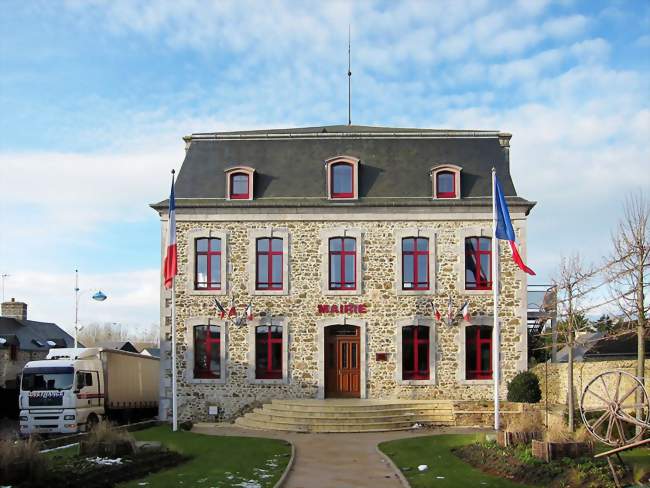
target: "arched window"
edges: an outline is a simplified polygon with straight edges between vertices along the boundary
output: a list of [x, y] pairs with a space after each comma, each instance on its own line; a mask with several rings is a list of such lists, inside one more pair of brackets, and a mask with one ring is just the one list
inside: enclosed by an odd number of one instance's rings
[[430, 344], [429, 326], [406, 326], [402, 328], [402, 380], [430, 380], [429, 350]]
[[221, 372], [221, 327], [213, 325], [198, 325], [193, 328], [194, 332], [194, 378], [202, 378], [207, 379], [220, 378]]
[[217, 238], [199, 238], [195, 240], [195, 289], [200, 290], [219, 290], [221, 287], [221, 239]]
[[453, 164], [444, 164], [433, 167], [431, 170], [431, 174], [433, 190], [433, 199], [458, 199], [461, 195], [461, 167]]
[[468, 290], [488, 290], [492, 289], [491, 265], [492, 254], [491, 249], [491, 238], [485, 237], [467, 237], [465, 240], [465, 288]]
[[354, 183], [353, 178], [353, 168], [351, 164], [347, 163], [336, 163], [331, 165], [331, 172], [332, 192], [331, 194], [332, 198], [350, 198], [354, 197], [353, 188]]
[[429, 290], [429, 239], [421, 237], [410, 237], [402, 239], [402, 290]]
[[356, 239], [348, 237], [335, 237], [329, 239], [329, 290], [355, 290], [357, 285], [356, 280], [356, 268], [357, 264], [356, 247]]
[[253, 200], [253, 180], [255, 169], [248, 166], [236, 166], [225, 170], [226, 176], [226, 198], [229, 200]]
[[465, 328], [465, 332], [466, 374], [466, 379], [471, 380], [487, 380], [492, 379], [492, 328], [484, 326], [470, 326]]
[[249, 175], [245, 173], [232, 173], [230, 176], [230, 199], [250, 199], [249, 184]]
[[283, 238], [258, 238], [256, 241], [256, 282], [255, 286], [256, 290], [283, 290]]
[[437, 198], [456, 198], [455, 181], [455, 173], [450, 171], [441, 171], [436, 174], [436, 180]]
[[282, 361], [283, 351], [282, 347], [283, 327], [280, 325], [262, 325], [255, 328], [255, 375], [256, 379], [282, 379], [282, 374], [283, 366]]

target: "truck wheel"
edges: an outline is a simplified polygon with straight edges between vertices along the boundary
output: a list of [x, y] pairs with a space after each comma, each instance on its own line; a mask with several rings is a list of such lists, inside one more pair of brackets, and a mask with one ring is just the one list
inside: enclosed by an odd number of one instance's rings
[[98, 417], [94, 414], [90, 414], [87, 419], [86, 428], [86, 432], [90, 432], [91, 431], [96, 427], [99, 422], [99, 421]]

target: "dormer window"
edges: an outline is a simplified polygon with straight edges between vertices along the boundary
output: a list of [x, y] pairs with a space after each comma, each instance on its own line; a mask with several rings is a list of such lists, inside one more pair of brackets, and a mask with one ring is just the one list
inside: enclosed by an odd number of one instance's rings
[[347, 156], [337, 156], [326, 161], [328, 196], [329, 199], [358, 199], [358, 159]]
[[254, 169], [250, 167], [242, 166], [226, 169], [226, 198], [229, 200], [253, 200], [253, 183]]
[[460, 199], [460, 173], [462, 168], [455, 165], [447, 164], [434, 167], [431, 171], [431, 175], [433, 187], [433, 199]]

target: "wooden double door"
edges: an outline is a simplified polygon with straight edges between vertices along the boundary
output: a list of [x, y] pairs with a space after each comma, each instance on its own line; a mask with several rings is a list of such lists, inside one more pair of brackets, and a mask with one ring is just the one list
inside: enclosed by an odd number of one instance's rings
[[342, 325], [340, 326], [330, 326], [325, 329], [325, 376], [326, 380], [325, 391], [325, 396], [329, 398], [360, 398], [360, 337], [359, 328], [355, 326]]

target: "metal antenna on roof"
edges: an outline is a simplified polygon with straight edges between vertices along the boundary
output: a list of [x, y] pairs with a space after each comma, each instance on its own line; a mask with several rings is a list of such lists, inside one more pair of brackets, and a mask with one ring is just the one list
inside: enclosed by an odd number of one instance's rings
[[349, 23], [348, 42], [348, 74], [347, 72], [348, 78], [348, 125], [351, 126], [351, 74], [352, 76], [351, 69], [351, 48], [350, 50], [351, 42], [350, 37], [351, 28]]

